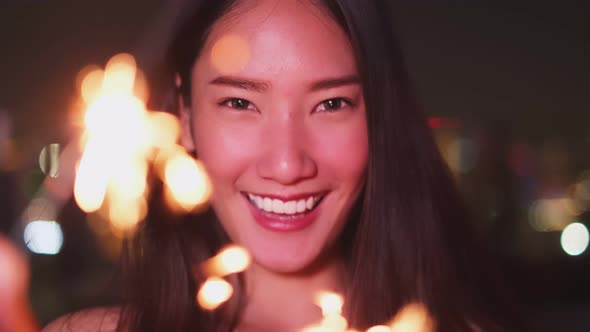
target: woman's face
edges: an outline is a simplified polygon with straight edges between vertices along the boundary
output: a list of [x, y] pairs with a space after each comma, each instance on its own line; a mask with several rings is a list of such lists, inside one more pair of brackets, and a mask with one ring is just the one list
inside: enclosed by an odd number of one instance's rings
[[248, 249], [258, 265], [276, 272], [298, 272], [315, 262], [332, 245], [347, 221], [349, 213], [363, 186], [368, 152], [364, 101], [351, 45], [342, 29], [320, 7], [301, 1], [256, 1], [255, 6], [241, 4], [215, 24], [192, 71], [192, 97], [190, 110], [195, 148], [200, 159], [208, 170], [214, 189], [211, 203], [221, 222], [233, 241]]

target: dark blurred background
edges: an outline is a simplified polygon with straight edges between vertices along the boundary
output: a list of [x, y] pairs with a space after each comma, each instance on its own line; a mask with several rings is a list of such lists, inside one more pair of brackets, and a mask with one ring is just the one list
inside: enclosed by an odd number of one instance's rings
[[[474, 221], [499, 259], [501, 268], [517, 298], [521, 301], [536, 331], [587, 331], [590, 324], [590, 262], [586, 250], [590, 203], [590, 24], [582, 2], [566, 1], [546, 5], [536, 2], [481, 1], [477, 3], [456, 1], [434, 4], [425, 1], [396, 3], [400, 36], [420, 99], [445, 157], [454, 172], [474, 216]], [[39, 153], [50, 143], [66, 144], [70, 134], [68, 121], [78, 70], [89, 64], [103, 65], [113, 54], [129, 51], [136, 56], [140, 66], [148, 69], [155, 60], [153, 51], [162, 47], [163, 36], [182, 0], [75, 1], [71, 0], [3, 0], [0, 6], [0, 229], [22, 243], [22, 220], [28, 217], [45, 175], [39, 167]], [[102, 230], [93, 228], [73, 201], [65, 201], [53, 214], [63, 233], [63, 245], [55, 255], [29, 253], [32, 266], [31, 301], [40, 320], [44, 323], [66, 312], [90, 306], [117, 303], [116, 263], [117, 243]]]

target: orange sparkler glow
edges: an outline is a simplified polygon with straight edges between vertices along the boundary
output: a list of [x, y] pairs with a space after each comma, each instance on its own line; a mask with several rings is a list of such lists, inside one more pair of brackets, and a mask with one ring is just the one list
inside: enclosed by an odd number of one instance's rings
[[148, 124], [149, 128], [148, 130], [152, 146], [162, 149], [166, 149], [173, 148], [179, 139], [180, 131], [180, 124], [177, 117], [171, 114], [162, 112], [150, 112], [148, 115]]
[[343, 299], [341, 295], [335, 293], [329, 292], [319, 292], [316, 297], [316, 303], [320, 306], [322, 310], [322, 314], [325, 316], [330, 315], [340, 315], [342, 309], [343, 303]]
[[427, 310], [422, 304], [416, 303], [412, 303], [405, 306], [394, 318], [389, 325], [392, 332], [404, 332], [408, 331], [417, 332], [429, 332], [434, 331], [434, 323]]
[[185, 153], [172, 155], [167, 161], [164, 170], [164, 177], [165, 183], [170, 194], [183, 210], [190, 211], [203, 204], [208, 200], [211, 193], [211, 185], [206, 175], [203, 165]]
[[327, 292], [323, 291], [318, 293], [315, 298], [315, 303], [321, 307], [323, 318], [319, 326], [310, 326], [303, 331], [307, 332], [345, 332], [348, 326], [347, 320], [341, 315], [343, 303], [343, 299], [341, 295], [331, 292]]
[[225, 302], [230, 298], [233, 293], [233, 288], [228, 282], [221, 278], [217, 277], [209, 277], [206, 281], [201, 287], [197, 295], [197, 300], [199, 304], [203, 309], [208, 310], [213, 310]]
[[[147, 211], [146, 200], [149, 190], [147, 179], [149, 168], [154, 155], [158, 155], [159, 174], [166, 184], [167, 195], [171, 197], [171, 204], [183, 211], [190, 211], [205, 204], [212, 190], [203, 166], [176, 144], [179, 138], [180, 126], [178, 121], [173, 115], [157, 112], [147, 112], [143, 99], [148, 95], [144, 76], [137, 68], [135, 60], [130, 54], [118, 54], [109, 60], [104, 70], [88, 66], [79, 76], [81, 94], [86, 106], [84, 118], [85, 132], [82, 156], [78, 164], [74, 185], [74, 197], [81, 209], [88, 213], [100, 210], [100, 214], [109, 221], [115, 230], [127, 232], [144, 219]], [[170, 152], [161, 153], [162, 149]]]
[[81, 82], [80, 88], [81, 90], [81, 95], [84, 101], [88, 104], [92, 102], [100, 94], [104, 73], [103, 69], [97, 68], [88, 72], [84, 77]]
[[74, 185], [74, 196], [77, 203], [80, 208], [87, 213], [93, 212], [99, 209], [103, 202], [108, 184], [108, 174], [102, 169], [103, 161], [99, 152], [101, 150], [93, 151], [93, 145], [89, 144], [83, 154], [78, 167]]
[[236, 245], [231, 245], [221, 250], [216, 256], [212, 258], [206, 263], [208, 272], [217, 276], [225, 276], [230, 274], [242, 272], [247, 269], [251, 262], [251, 256], [245, 249]]

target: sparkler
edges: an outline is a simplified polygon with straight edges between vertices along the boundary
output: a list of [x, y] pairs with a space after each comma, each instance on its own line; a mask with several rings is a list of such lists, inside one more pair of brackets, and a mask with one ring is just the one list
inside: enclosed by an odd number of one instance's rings
[[87, 213], [98, 212], [118, 232], [126, 232], [133, 231], [138, 223], [144, 219], [147, 212], [147, 196], [149, 195], [148, 170], [156, 159], [161, 171], [157, 172], [165, 184], [166, 200], [173, 209], [188, 212], [206, 203], [211, 193], [211, 187], [203, 166], [186, 153], [184, 149], [177, 145], [180, 130], [180, 126], [176, 117], [160, 112], [151, 112], [147, 110], [143, 99], [148, 95], [141, 71], [137, 69], [134, 58], [128, 54], [119, 54], [110, 59], [104, 70], [92, 67], [84, 71], [80, 80], [81, 96], [86, 106], [84, 117], [84, 133], [82, 141], [82, 155], [78, 163], [74, 185], [74, 197], [80, 208]]

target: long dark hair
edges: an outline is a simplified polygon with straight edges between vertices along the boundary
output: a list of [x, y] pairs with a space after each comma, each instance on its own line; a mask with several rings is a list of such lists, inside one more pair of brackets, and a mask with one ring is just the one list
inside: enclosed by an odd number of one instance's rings
[[[473, 234], [472, 227], [451, 175], [439, 153], [424, 115], [418, 108], [395, 34], [393, 22], [393, 9], [389, 1], [365, 0], [330, 0], [316, 2], [326, 8], [348, 35], [355, 53], [366, 105], [369, 143], [369, 158], [365, 188], [342, 235], [348, 272], [345, 314], [352, 326], [363, 329], [373, 325], [385, 323], [406, 304], [418, 301], [425, 305], [436, 322], [438, 331], [472, 331], [475, 325], [485, 331], [515, 331], [515, 317], [501, 291], [494, 287], [495, 275], [489, 260]], [[239, 319], [241, 294], [239, 281], [234, 302], [227, 304], [216, 313], [203, 312], [194, 302], [198, 285], [203, 277], [192, 267], [214, 254], [229, 239], [216, 221], [213, 211], [197, 216], [175, 217], [167, 212], [158, 195], [153, 195], [151, 213], [134, 238], [126, 243], [123, 257], [127, 284], [126, 304], [123, 309], [119, 327], [134, 331], [214, 331], [223, 326], [229, 329]], [[213, 23], [232, 8], [235, 1], [191, 1], [191, 9], [172, 40], [160, 70], [152, 74], [153, 101], [156, 108], [176, 109], [179, 93], [190, 104], [190, 72]], [[179, 90], [175, 85], [175, 74], [180, 75], [182, 83]]]

